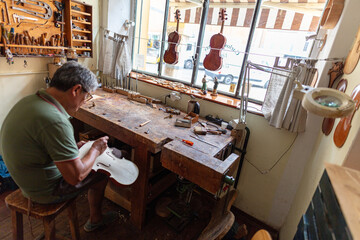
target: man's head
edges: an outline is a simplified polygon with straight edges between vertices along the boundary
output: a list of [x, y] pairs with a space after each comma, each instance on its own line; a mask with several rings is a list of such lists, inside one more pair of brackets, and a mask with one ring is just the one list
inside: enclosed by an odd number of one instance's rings
[[94, 91], [98, 87], [98, 83], [95, 75], [90, 70], [78, 63], [73, 61], [71, 61], [66, 63], [56, 71], [50, 83], [50, 87], [54, 87], [57, 89], [65, 92], [79, 83], [82, 87], [83, 92], [90, 92]]
[[98, 86], [98, 83], [96, 77], [90, 70], [78, 63], [73, 61], [71, 61], [66, 63], [56, 71], [50, 83], [50, 87], [46, 90], [61, 103], [68, 113], [72, 113], [78, 110], [81, 105], [91, 96], [90, 92], [95, 91]]

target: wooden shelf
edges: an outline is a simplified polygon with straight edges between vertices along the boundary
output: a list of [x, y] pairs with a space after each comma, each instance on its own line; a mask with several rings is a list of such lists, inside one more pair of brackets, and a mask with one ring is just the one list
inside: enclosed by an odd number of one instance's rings
[[[68, 47], [58, 46], [43, 46], [27, 45], [21, 45], [11, 44], [7, 44], [7, 47], [11, 47], [24, 48], [32, 48], [41, 49], [39, 48], [44, 49], [55, 49], [59, 50], [64, 49], [68, 49]], [[0, 44], [0, 47], [3, 47], [4, 45], [5, 44]]]
[[344, 217], [352, 235], [353, 239], [360, 239], [360, 230], [359, 226], [360, 216], [360, 188], [359, 184], [360, 180], [360, 172], [356, 170], [332, 164], [325, 163], [325, 168], [327, 172], [338, 201]]
[[82, 51], [92, 51], [91, 47], [90, 49], [86, 48], [74, 48], [74, 49]]
[[72, 9], [71, 12], [72, 13], [80, 14], [86, 16], [91, 16], [91, 14], [89, 13], [84, 12], [75, 10]]
[[72, 39], [73, 42], [79, 42], [90, 43], [93, 41], [89, 40], [84, 40], [76, 39]]
[[89, 22], [74, 20], [73, 18], [72, 22], [81, 24], [90, 25], [92, 24]]
[[91, 33], [91, 31], [84, 30], [72, 29], [73, 32], [86, 33]]

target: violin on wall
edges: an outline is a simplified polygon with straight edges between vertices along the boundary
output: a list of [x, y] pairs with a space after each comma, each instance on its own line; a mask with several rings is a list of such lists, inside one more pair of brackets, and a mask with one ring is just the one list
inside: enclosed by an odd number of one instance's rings
[[165, 51], [164, 56], [163, 58], [165, 63], [170, 64], [177, 64], [178, 60], [179, 53], [177, 51], [177, 47], [180, 41], [180, 36], [178, 32], [179, 27], [180, 15], [180, 10], [177, 9], [175, 13], [175, 18], [177, 21], [177, 23], [176, 30], [170, 33], [168, 37], [168, 49]]
[[220, 33], [213, 35], [210, 40], [210, 45], [211, 49], [209, 53], [210, 54], [207, 54], [203, 62], [205, 69], [212, 71], [216, 71], [222, 68], [222, 62], [221, 51], [224, 47], [226, 43], [226, 39], [224, 35], [222, 33], [223, 31], [226, 13], [225, 9], [221, 9], [219, 13], [219, 16], [222, 22], [221, 24], [221, 28]]

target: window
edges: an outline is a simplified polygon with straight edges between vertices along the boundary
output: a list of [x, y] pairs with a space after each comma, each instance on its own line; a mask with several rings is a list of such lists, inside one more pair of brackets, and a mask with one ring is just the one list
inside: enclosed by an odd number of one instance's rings
[[[170, 80], [178, 81], [196, 87], [201, 87], [201, 81], [205, 74], [208, 81], [208, 88], [213, 88], [213, 80], [216, 76], [219, 82], [218, 92], [235, 97], [239, 97], [240, 90], [239, 81], [245, 74], [246, 60], [266, 66], [274, 66], [286, 61], [287, 57], [305, 58], [309, 56], [315, 40], [307, 40], [306, 36], [316, 34], [326, 0], [218, 0], [159, 0], [155, 1], [145, 0], [137, 0], [137, 15], [133, 54], [135, 59], [144, 60], [144, 65], [135, 60], [133, 69], [151, 75]], [[250, 97], [253, 101], [261, 103], [264, 98], [270, 77], [270, 74], [251, 69], [250, 76]], [[221, 31], [226, 40], [218, 56], [222, 58], [222, 68], [212, 71], [204, 68], [204, 59], [215, 47], [210, 44], [212, 37]], [[168, 35], [177, 29], [181, 39], [177, 47], [178, 55], [178, 60], [176, 64], [168, 64], [164, 62], [163, 54], [172, 46], [168, 44]], [[178, 22], [175, 14], [176, 10], [180, 10], [180, 17]]]

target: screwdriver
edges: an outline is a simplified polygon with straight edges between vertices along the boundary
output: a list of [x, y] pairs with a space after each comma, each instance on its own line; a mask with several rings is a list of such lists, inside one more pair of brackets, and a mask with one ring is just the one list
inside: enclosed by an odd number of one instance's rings
[[178, 137], [174, 137], [180, 140], [186, 144], [190, 146], [193, 146], [193, 142], [189, 140], [182, 139]]

